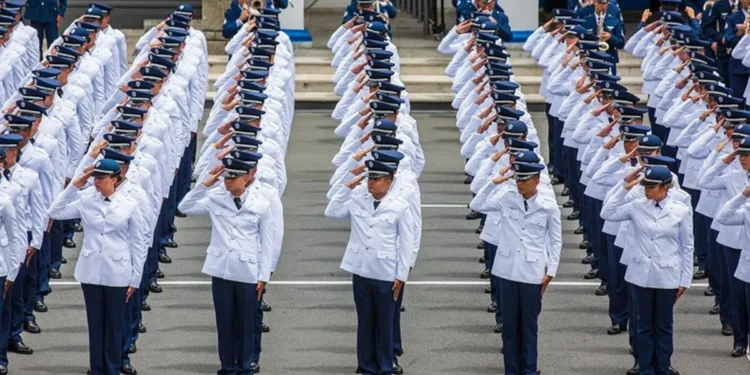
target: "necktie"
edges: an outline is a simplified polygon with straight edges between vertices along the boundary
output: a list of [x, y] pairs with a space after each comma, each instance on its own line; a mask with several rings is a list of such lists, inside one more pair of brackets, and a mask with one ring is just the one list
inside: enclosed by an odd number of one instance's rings
[[11, 179], [11, 171], [8, 169], [4, 169], [3, 171], [3, 175], [9, 182]]
[[240, 197], [235, 197], [234, 200], [234, 202], [238, 210], [241, 209], [242, 205], [242, 202]]
[[62, 97], [64, 93], [63, 89], [62, 88], [58, 88], [57, 92], [59, 97], [63, 98]]
[[107, 202], [111, 202], [111, 200], [107, 197], [105, 197], [104, 201]]
[[528, 211], [529, 205], [528, 206], [528, 201], [526, 200], [524, 200], [524, 207], [525, 211]]
[[375, 202], [374, 200], [374, 209], [378, 209], [377, 208], [381, 202], [376, 200]]
[[637, 158], [631, 158], [630, 161], [631, 166], [634, 167], [637, 165]]
[[660, 204], [658, 203], [660, 202], [656, 202], [655, 207], [657, 208], [661, 208]]

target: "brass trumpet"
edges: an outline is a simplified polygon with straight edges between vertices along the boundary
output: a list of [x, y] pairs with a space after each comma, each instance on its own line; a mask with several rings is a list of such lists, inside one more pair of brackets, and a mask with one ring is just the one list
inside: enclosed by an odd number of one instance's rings
[[706, 11], [710, 9], [714, 6], [715, 2], [712, 0], [708, 0], [704, 3], [703, 10], [704, 11]]

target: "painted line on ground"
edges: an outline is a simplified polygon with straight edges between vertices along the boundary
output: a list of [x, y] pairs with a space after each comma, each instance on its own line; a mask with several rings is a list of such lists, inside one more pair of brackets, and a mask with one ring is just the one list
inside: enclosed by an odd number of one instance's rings
[[421, 207], [424, 208], [467, 208], [467, 204], [422, 204]]
[[[274, 286], [286, 285], [287, 286], [340, 286], [351, 285], [351, 281], [298, 280], [282, 280], [278, 281], [271, 281], [270, 284]], [[489, 281], [410, 281], [406, 284], [418, 286], [485, 286], [489, 284]], [[598, 287], [600, 282], [570, 281], [552, 281], [551, 286], [572, 287]], [[211, 285], [211, 281], [207, 280], [195, 280], [193, 281], [163, 281], [159, 282], [160, 285], [169, 286], [188, 286]], [[75, 281], [54, 281], [49, 284], [53, 286], [75, 286], [80, 284]], [[692, 287], [707, 287], [708, 283], [693, 283]]]

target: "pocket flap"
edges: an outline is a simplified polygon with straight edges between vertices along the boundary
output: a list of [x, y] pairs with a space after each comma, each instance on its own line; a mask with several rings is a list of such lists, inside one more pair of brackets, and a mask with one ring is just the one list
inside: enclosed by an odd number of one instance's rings
[[116, 253], [112, 255], [112, 258], [117, 261], [126, 260], [127, 260], [130, 258], [130, 254], [126, 253]]
[[210, 247], [207, 249], [207, 253], [211, 255], [217, 256], [221, 253], [220, 252], [219, 248], [215, 247]]
[[257, 262], [257, 258], [255, 254], [245, 253], [240, 253], [240, 260], [244, 262], [252, 263], [256, 263]]
[[526, 258], [527, 262], [539, 262], [543, 260], [544, 256], [543, 252], [531, 251], [527, 251]]
[[349, 251], [354, 253], [358, 253], [359, 251], [359, 246], [355, 244], [349, 244], [346, 249], [346, 251]]
[[392, 260], [396, 260], [397, 255], [395, 251], [387, 250], [378, 250], [377, 255], [378, 258], [381, 259]]

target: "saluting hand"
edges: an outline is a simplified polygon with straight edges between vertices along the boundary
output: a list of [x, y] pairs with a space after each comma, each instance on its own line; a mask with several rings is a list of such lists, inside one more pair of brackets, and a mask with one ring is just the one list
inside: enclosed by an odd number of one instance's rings
[[362, 182], [365, 177], [365, 175], [364, 174], [356, 177], [348, 183], [345, 186], [350, 189], [354, 189], [355, 188]]
[[464, 34], [470, 31], [471, 25], [471, 21], [469, 20], [465, 20], [457, 25], [456, 28], [456, 32], [459, 34]]
[[102, 150], [108, 146], [108, 142], [106, 140], [102, 140], [94, 146], [89, 154], [89, 156], [93, 159], [97, 158], [100, 154]]
[[634, 157], [637, 151], [637, 149], [634, 149], [629, 152], [629, 153], [622, 155], [619, 159], [620, 162], [622, 163], [626, 163], [633, 157]]
[[643, 180], [643, 176], [639, 176], [638, 178], [631, 182], [630, 182], [623, 187], [628, 191], [630, 191], [633, 187], [637, 185]]
[[350, 173], [353, 175], [358, 176], [362, 174], [366, 169], [365, 165], [364, 164], [360, 164], [350, 170]]
[[92, 176], [93, 172], [93, 165], [92, 168], [88, 171], [86, 171], [81, 175], [74, 180], [73, 183], [74, 186], [79, 189], [83, 188], [86, 184], [89, 178]]
[[723, 162], [727, 164], [731, 164], [735, 158], [736, 158], [739, 153], [739, 151], [738, 150], [734, 150], [729, 154], [727, 155], [723, 158]]
[[356, 153], [351, 157], [357, 161], [361, 161], [364, 157], [365, 156], [374, 149], [374, 146], [371, 146], [371, 147], [361, 150]]
[[219, 165], [219, 167], [216, 173], [212, 173], [209, 178], [208, 178], [202, 183], [205, 187], [209, 188], [214, 185], [218, 181], [225, 169], [224, 165]]
[[633, 170], [625, 176], [624, 181], [624, 182], [629, 183], [630, 183], [637, 180], [640, 174], [644, 168], [643, 166], [639, 166], [639, 167]]

